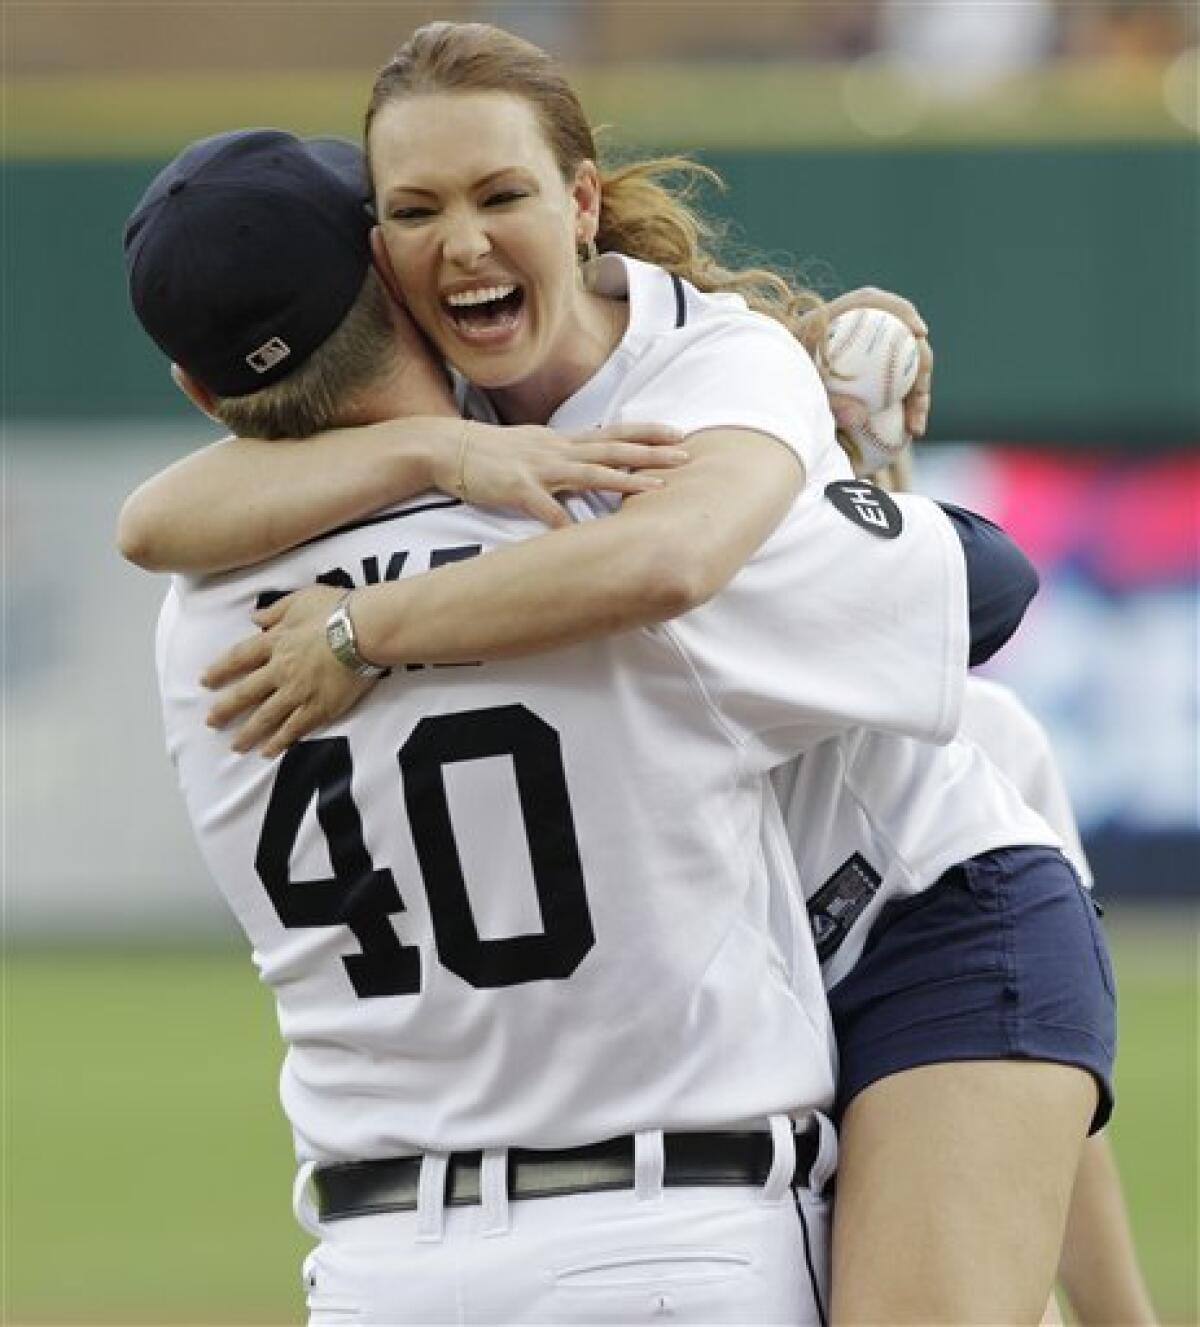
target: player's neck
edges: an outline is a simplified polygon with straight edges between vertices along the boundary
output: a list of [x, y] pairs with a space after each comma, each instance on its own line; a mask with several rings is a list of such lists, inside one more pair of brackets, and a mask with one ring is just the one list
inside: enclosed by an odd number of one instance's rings
[[459, 417], [448, 377], [440, 365], [427, 364], [417, 360], [403, 361], [389, 374], [374, 381], [358, 393], [355, 401], [340, 414], [340, 423], [348, 427], [407, 417]]

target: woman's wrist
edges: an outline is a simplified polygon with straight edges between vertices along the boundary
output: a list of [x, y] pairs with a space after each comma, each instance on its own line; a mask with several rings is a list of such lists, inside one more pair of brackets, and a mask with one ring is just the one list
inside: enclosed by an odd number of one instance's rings
[[460, 417], [434, 421], [437, 426], [429, 432], [426, 455], [430, 487], [451, 496], [464, 497], [462, 489], [469, 464], [469, 450], [478, 426]]
[[353, 613], [353, 625], [356, 650], [361, 659], [383, 669], [399, 666], [411, 661], [397, 657], [396, 650], [400, 647], [398, 624], [406, 588], [401, 581], [357, 588], [347, 602]]
[[385, 421], [345, 430], [347, 439], [367, 448], [376, 477], [376, 507], [382, 507], [439, 487], [446, 463], [444, 457], [452, 449], [459, 422], [458, 417], [414, 416]]

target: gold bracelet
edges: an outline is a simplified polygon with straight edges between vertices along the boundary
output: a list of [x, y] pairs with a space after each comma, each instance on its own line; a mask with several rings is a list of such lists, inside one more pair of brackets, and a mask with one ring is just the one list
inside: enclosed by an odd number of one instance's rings
[[469, 501], [466, 476], [467, 456], [471, 439], [470, 424], [464, 421], [462, 436], [457, 457], [456, 468], [457, 476], [453, 486], [454, 491], [463, 502]]

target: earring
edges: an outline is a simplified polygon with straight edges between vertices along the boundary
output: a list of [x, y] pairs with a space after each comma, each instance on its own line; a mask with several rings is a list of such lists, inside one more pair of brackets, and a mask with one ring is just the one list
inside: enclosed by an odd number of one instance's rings
[[594, 238], [582, 239], [577, 240], [577, 255], [580, 265], [584, 265], [596, 259], [600, 255]]

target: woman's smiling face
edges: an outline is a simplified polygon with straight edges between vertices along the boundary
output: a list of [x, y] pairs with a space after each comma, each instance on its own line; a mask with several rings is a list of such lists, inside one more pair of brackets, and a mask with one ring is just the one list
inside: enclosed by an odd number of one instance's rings
[[[553, 394], [560, 378], [567, 394], [577, 385], [577, 342], [587, 344], [588, 299], [577, 276], [577, 243], [594, 235], [599, 211], [600, 184], [594, 163], [582, 162], [571, 182], [565, 182], [531, 104], [518, 96], [497, 92], [424, 94], [402, 98], [380, 107], [371, 126], [369, 144], [379, 220], [386, 249], [405, 305], [448, 362], [476, 385], [490, 390], [540, 386]], [[597, 366], [584, 366], [583, 378]]]

